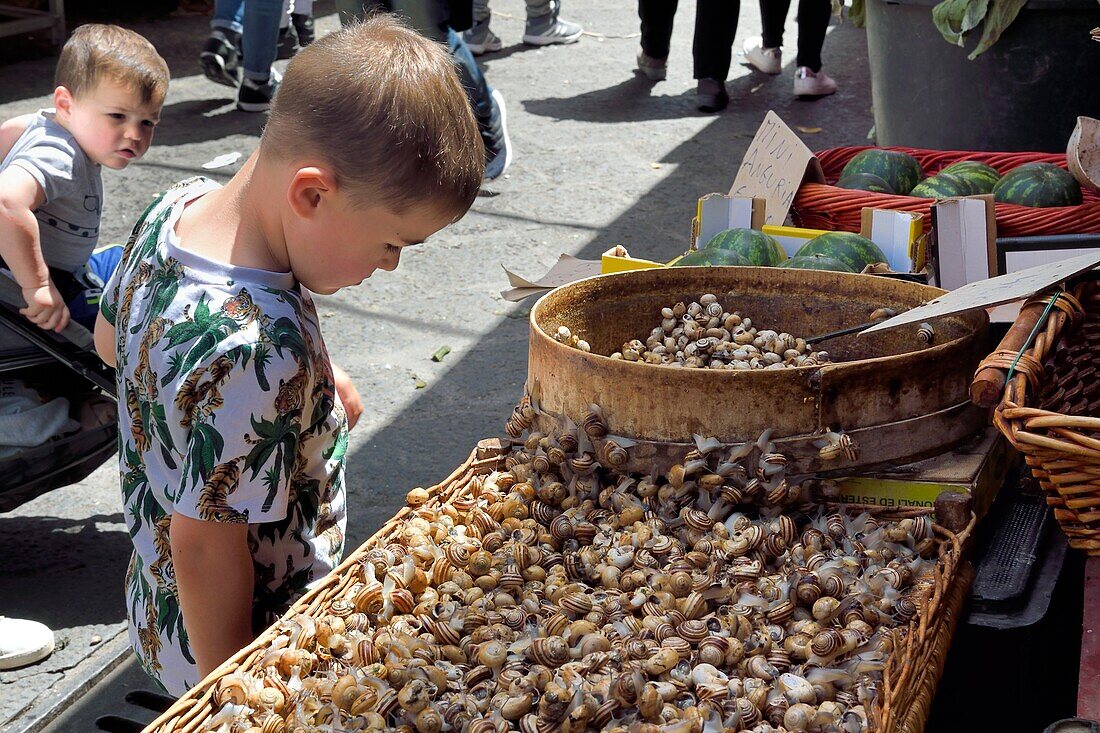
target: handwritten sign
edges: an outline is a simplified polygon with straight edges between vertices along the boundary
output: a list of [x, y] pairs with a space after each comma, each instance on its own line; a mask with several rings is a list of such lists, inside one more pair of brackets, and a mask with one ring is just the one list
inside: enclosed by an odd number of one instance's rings
[[765, 224], [782, 226], [799, 187], [805, 178], [824, 183], [824, 178], [820, 165], [812, 153], [774, 111], [769, 111], [746, 152], [730, 192], [730, 197], [761, 198], [766, 200]]

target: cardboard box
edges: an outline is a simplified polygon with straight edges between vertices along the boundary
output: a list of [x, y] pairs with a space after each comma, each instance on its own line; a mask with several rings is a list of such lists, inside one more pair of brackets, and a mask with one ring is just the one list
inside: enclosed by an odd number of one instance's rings
[[887, 507], [932, 506], [937, 496], [944, 491], [969, 494], [973, 500], [973, 508], [979, 519], [987, 512], [1011, 468], [1019, 459], [1019, 454], [1012, 450], [1007, 441], [996, 428], [990, 426], [974, 440], [954, 450], [926, 460], [828, 482], [826, 493], [830, 500]]

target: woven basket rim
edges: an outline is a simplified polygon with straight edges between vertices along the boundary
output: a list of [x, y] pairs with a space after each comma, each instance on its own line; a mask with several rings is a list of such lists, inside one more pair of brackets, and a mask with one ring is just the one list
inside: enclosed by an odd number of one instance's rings
[[[943, 669], [943, 654], [937, 660], [936, 652], [950, 637], [959, 608], [969, 586], [965, 572], [960, 572], [967, 543], [977, 519], [972, 513], [969, 525], [957, 534], [933, 522], [938, 545], [934, 580], [919, 603], [920, 613], [906, 626], [898, 626], [892, 631], [905, 653], [890, 656], [881, 690], [875, 700], [869, 729], [875, 733], [898, 733], [911, 730], [909, 721], [926, 719], [934, 690]], [[393, 535], [401, 521], [419, 509], [406, 505], [352, 553], [314, 588], [291, 607], [278, 621], [263, 632], [250, 644], [213, 671], [144, 729], [143, 733], [195, 733], [203, 720], [213, 714], [212, 695], [219, 679], [247, 665], [249, 658], [264, 649], [275, 636], [280, 623], [300, 613], [316, 612], [327, 598], [325, 593], [347, 585], [351, 577], [345, 572], [358, 564], [369, 550], [386, 543]], [[429, 499], [422, 506], [432, 507], [455, 499], [468, 489], [473, 478], [504, 468], [504, 454], [489, 455], [484, 443], [444, 480], [428, 489]], [[901, 519], [932, 514], [931, 507], [884, 508], [879, 506], [852, 504], [823, 504], [822, 507], [839, 507], [850, 513], [868, 512], [880, 517]]]

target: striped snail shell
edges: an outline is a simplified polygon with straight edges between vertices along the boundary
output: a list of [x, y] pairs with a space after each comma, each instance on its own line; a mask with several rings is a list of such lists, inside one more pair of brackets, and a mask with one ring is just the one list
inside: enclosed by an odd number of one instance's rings
[[842, 540], [848, 535], [846, 519], [841, 515], [836, 513], [826, 516], [826, 531], [830, 537], [838, 541]]
[[810, 650], [813, 655], [827, 659], [835, 655], [843, 648], [844, 640], [840, 632], [834, 629], [827, 629], [815, 634], [810, 643]]
[[453, 627], [448, 622], [436, 621], [430, 624], [428, 628], [439, 644], [444, 645], [458, 645], [461, 639], [459, 631]]
[[767, 655], [767, 659], [780, 673], [787, 672], [791, 667], [791, 661], [789, 655], [783, 647], [774, 644], [772, 648]]
[[373, 584], [365, 587], [359, 591], [354, 600], [355, 607], [357, 611], [368, 614], [376, 614], [381, 611], [384, 603], [382, 584], [377, 582]]
[[552, 464], [548, 455], [544, 453], [539, 453], [532, 458], [531, 466], [537, 473], [544, 474], [550, 471]]
[[566, 431], [558, 436], [558, 445], [564, 453], [569, 454], [576, 452], [579, 447], [579, 442], [575, 431]]
[[627, 461], [629, 457], [627, 450], [613, 440], [606, 440], [601, 450], [602, 456], [602, 460], [605, 465], [612, 468], [618, 468], [624, 465]]
[[560, 466], [566, 461], [567, 457], [566, 451], [559, 446], [550, 446], [546, 452], [546, 458], [552, 466]]
[[415, 597], [410, 590], [403, 588], [398, 588], [393, 591], [390, 597], [390, 601], [396, 613], [407, 614], [412, 612], [416, 605]]
[[930, 344], [934, 341], [935, 333], [933, 328], [930, 323], [925, 322], [920, 324], [917, 333], [918, 340], [925, 344]]
[[585, 546], [590, 545], [598, 533], [598, 529], [596, 525], [587, 521], [574, 524], [573, 529], [573, 539], [577, 540], [581, 546]]
[[661, 643], [661, 648], [673, 649], [681, 659], [687, 659], [693, 651], [693, 645], [681, 636], [674, 635], [665, 638]]
[[329, 611], [332, 615], [346, 619], [356, 610], [353, 602], [343, 598], [334, 600], [330, 606]]
[[866, 622], [868, 619], [868, 615], [863, 603], [854, 596], [846, 596], [840, 603], [837, 614], [843, 624], [847, 625], [854, 621]]
[[825, 563], [828, 562], [828, 558], [823, 552], [815, 552], [806, 559], [806, 567], [811, 571], [815, 571]]
[[534, 519], [538, 524], [549, 527], [553, 519], [562, 512], [555, 507], [540, 500], [536, 500], [532, 502], [530, 509], [530, 517]]
[[680, 624], [677, 628], [678, 635], [691, 644], [698, 644], [709, 635], [709, 630], [706, 622], [698, 619], [691, 619]]
[[647, 641], [639, 639], [633, 639], [626, 642], [624, 646], [624, 650], [629, 659], [639, 660], [648, 658], [655, 650]]
[[492, 679], [494, 672], [488, 665], [480, 664], [470, 669], [466, 673], [463, 679], [464, 686], [468, 689], [475, 687], [481, 683]]
[[583, 593], [568, 593], [560, 599], [559, 604], [564, 612], [571, 613], [577, 616], [582, 616], [590, 612], [593, 608], [592, 599]]
[[613, 699], [608, 699], [599, 706], [587, 724], [601, 731], [608, 726], [618, 711], [621, 707], [621, 703], [617, 700]]
[[561, 636], [549, 636], [533, 640], [527, 651], [528, 658], [535, 663], [543, 665], [553, 670], [566, 663], [570, 658], [569, 646]]
[[774, 524], [774, 528], [777, 534], [782, 537], [788, 546], [793, 545], [797, 537], [797, 525], [793, 519], [787, 514], [783, 514], [778, 517]]
[[379, 694], [373, 710], [383, 717], [389, 716], [399, 708], [398, 693], [394, 689], [390, 688]]
[[572, 538], [574, 534], [574, 530], [573, 523], [569, 516], [560, 513], [552, 519], [549, 524], [549, 530], [552, 537], [560, 542]]
[[588, 436], [593, 439], [600, 439], [604, 437], [608, 434], [608, 425], [598, 405], [592, 404], [589, 409], [582, 423], [582, 427]]
[[729, 707], [732, 708], [731, 712], [736, 715], [741, 730], [749, 730], [760, 720], [762, 715], [760, 710], [748, 699], [744, 697], [739, 697], [734, 699]]
[[766, 615], [767, 620], [772, 623], [779, 624], [786, 622], [794, 613], [796, 609], [796, 604], [789, 599], [783, 599], [767, 610]]
[[710, 530], [715, 524], [708, 514], [709, 513], [696, 509], [688, 509], [683, 516], [684, 520], [688, 527], [700, 532], [705, 532]]
[[434, 561], [431, 571], [431, 582], [433, 586], [439, 586], [451, 579], [454, 570], [454, 565], [445, 554]]
[[545, 628], [545, 632], [548, 637], [562, 636], [570, 623], [569, 617], [560, 612], [556, 612], [546, 621]]
[[906, 596], [902, 596], [895, 601], [894, 606], [894, 616], [901, 622], [907, 622], [917, 615], [918, 607], [916, 603], [910, 598]]
[[729, 642], [726, 638], [719, 636], [707, 636], [698, 642], [698, 658], [700, 662], [719, 667], [725, 664], [726, 659], [729, 652]]
[[584, 453], [569, 459], [568, 464], [575, 471], [582, 474], [590, 471], [596, 466], [596, 461], [593, 455], [589, 453]]
[[800, 604], [804, 606], [810, 607], [822, 596], [822, 587], [821, 583], [817, 577], [811, 573], [807, 572], [801, 575], [796, 582], [794, 588], [794, 594]]
[[220, 707], [227, 704], [244, 705], [249, 699], [249, 686], [246, 680], [238, 674], [229, 674], [221, 678], [217, 683], [212, 696], [215, 704]]

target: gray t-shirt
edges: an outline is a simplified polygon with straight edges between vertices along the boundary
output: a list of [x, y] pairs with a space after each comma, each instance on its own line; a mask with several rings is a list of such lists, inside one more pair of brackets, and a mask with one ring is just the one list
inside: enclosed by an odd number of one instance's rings
[[34, 212], [39, 224], [41, 246], [45, 262], [48, 266], [72, 272], [77, 270], [87, 262], [98, 241], [102, 198], [101, 166], [92, 162], [77, 143], [73, 136], [54, 119], [54, 110], [40, 110], [0, 164], [0, 171], [16, 165], [32, 175], [44, 191], [46, 201]]

